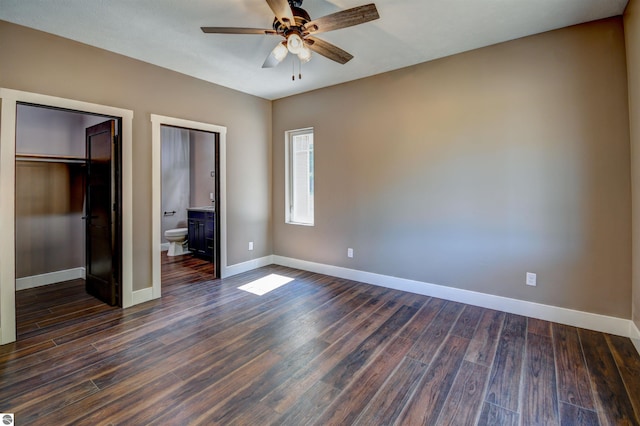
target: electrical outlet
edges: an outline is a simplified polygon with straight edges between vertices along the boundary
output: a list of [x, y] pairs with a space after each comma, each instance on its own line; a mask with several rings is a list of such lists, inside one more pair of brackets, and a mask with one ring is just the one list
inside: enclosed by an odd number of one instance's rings
[[254, 249], [254, 244], [253, 242], [249, 242], [248, 246], [248, 250], [251, 251]]
[[353, 258], [354, 256], [354, 252], [352, 248], [348, 248], [347, 251], [347, 255], [349, 258]]
[[536, 286], [537, 284], [537, 275], [534, 273], [527, 272], [526, 275], [526, 285], [531, 286]]

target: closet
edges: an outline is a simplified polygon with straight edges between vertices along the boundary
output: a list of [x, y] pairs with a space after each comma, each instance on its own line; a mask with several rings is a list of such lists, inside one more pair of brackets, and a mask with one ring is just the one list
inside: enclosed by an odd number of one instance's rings
[[[16, 161], [15, 165], [16, 183], [15, 225], [16, 237], [16, 291], [79, 278], [84, 279], [87, 273], [87, 228], [86, 211], [87, 171], [90, 165], [87, 159], [86, 129], [111, 118], [107, 117], [23, 104], [18, 104], [17, 109], [16, 132]], [[115, 186], [116, 178], [108, 185]], [[111, 199], [106, 202], [111, 207]]]

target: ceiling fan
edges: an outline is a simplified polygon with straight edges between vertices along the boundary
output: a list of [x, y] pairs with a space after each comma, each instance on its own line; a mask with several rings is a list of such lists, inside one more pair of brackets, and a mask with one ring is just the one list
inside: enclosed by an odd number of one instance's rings
[[204, 33], [233, 34], [277, 35], [285, 38], [273, 50], [266, 59], [262, 67], [267, 68], [275, 67], [290, 53], [297, 55], [301, 63], [305, 63], [310, 60], [312, 51], [341, 64], [347, 63], [354, 56], [334, 45], [314, 36], [316, 34], [344, 28], [368, 22], [380, 18], [375, 4], [368, 4], [341, 11], [312, 20], [307, 12], [301, 8], [302, 0], [265, 0], [276, 16], [271, 29], [224, 27], [200, 27]]

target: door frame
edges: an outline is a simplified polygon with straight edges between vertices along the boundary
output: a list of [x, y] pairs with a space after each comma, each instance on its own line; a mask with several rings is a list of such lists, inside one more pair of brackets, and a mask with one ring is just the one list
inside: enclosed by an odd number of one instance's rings
[[133, 111], [125, 109], [12, 89], [0, 88], [0, 227], [0, 235], [3, 235], [3, 244], [0, 244], [0, 345], [16, 341], [15, 290], [15, 156], [17, 103], [26, 103], [109, 116], [121, 119], [122, 125], [122, 162], [121, 166], [122, 180], [122, 249], [121, 253], [122, 275], [122, 308], [133, 305], [132, 267], [133, 244], [132, 171], [132, 133]]
[[152, 299], [161, 298], [161, 199], [162, 195], [161, 188], [161, 126], [165, 125], [208, 132], [217, 133], [219, 142], [219, 154], [218, 158], [219, 170], [216, 170], [216, 177], [219, 181], [219, 197], [216, 201], [216, 216], [219, 216], [219, 228], [215, 231], [219, 233], [220, 245], [219, 263], [214, 266], [219, 271], [221, 279], [227, 277], [227, 225], [226, 178], [226, 138], [227, 128], [223, 126], [155, 114], [151, 114], [152, 132], [152, 207], [151, 211], [152, 237]]

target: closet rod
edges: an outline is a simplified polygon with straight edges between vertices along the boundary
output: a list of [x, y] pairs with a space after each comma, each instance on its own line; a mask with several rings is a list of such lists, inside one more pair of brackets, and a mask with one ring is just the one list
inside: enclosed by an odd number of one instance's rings
[[16, 161], [44, 162], [66, 163], [71, 164], [86, 164], [86, 159], [82, 157], [65, 156], [55, 155], [24, 154], [16, 154]]

